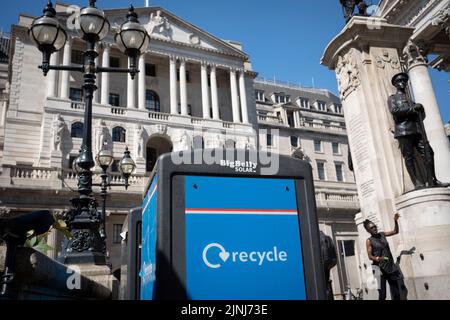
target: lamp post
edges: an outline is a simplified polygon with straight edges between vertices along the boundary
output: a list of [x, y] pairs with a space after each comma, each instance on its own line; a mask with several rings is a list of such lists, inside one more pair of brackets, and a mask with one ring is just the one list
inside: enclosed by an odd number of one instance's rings
[[[108, 147], [107, 141], [104, 141], [103, 146], [96, 158], [98, 164], [102, 170], [101, 177], [102, 181], [101, 184], [93, 184], [93, 186], [101, 187], [102, 207], [101, 215], [100, 219], [101, 223], [100, 232], [100, 236], [103, 242], [106, 243], [107, 236], [106, 233], [106, 199], [108, 195], [108, 188], [113, 187], [123, 187], [127, 190], [129, 186], [129, 178], [136, 167], [135, 162], [131, 158], [130, 153], [127, 146], [125, 151], [119, 167], [125, 182], [124, 184], [112, 183], [108, 180], [108, 175], [107, 171], [113, 162], [114, 159], [111, 151]], [[106, 254], [106, 245], [103, 250]]]
[[43, 61], [40, 67], [43, 71], [45, 77], [50, 70], [62, 70], [82, 73], [84, 77], [83, 85], [85, 106], [83, 138], [79, 156], [75, 163], [78, 168], [78, 190], [79, 196], [71, 200], [72, 208], [65, 215], [66, 221], [73, 238], [65, 242], [62, 254], [58, 259], [62, 262], [68, 264], [94, 263], [100, 265], [106, 265], [106, 260], [104, 249], [105, 245], [100, 236], [100, 231], [102, 219], [97, 210], [98, 203], [92, 195], [92, 169], [95, 165], [92, 152], [92, 103], [94, 93], [97, 89], [96, 82], [96, 74], [105, 72], [130, 74], [132, 80], [139, 71], [136, 66], [137, 57], [147, 49], [150, 39], [144, 27], [139, 24], [138, 17], [134, 10], [133, 6], [130, 6], [126, 19], [115, 37], [116, 44], [130, 58], [130, 68], [107, 68], [96, 66], [95, 59], [99, 56], [94, 47], [109, 34], [110, 26], [104, 12], [95, 6], [96, 0], [90, 0], [89, 5], [81, 10], [77, 27], [78, 34], [86, 43], [84, 66], [58, 66], [50, 65], [50, 56], [63, 48], [67, 38], [67, 33], [56, 18], [56, 11], [53, 7], [52, 1], [49, 0], [42, 17], [35, 19], [29, 30], [29, 36], [43, 55]]

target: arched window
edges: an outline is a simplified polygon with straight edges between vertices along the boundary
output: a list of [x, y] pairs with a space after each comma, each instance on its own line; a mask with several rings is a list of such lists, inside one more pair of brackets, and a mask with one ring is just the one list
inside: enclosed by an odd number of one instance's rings
[[290, 137], [291, 141], [291, 146], [297, 148], [299, 146], [298, 141], [298, 137], [296, 136], [292, 136]]
[[83, 134], [84, 124], [80, 122], [76, 122], [71, 125], [71, 137], [74, 138], [83, 138]]
[[161, 111], [160, 104], [160, 100], [158, 95], [155, 91], [151, 90], [146, 90], [146, 108], [148, 111], [155, 112], [159, 112]]
[[226, 140], [225, 144], [225, 148], [228, 149], [235, 149], [236, 147], [236, 142], [234, 140], [230, 139]]
[[194, 150], [197, 149], [204, 149], [204, 141], [203, 137], [199, 136], [195, 136], [193, 140], [193, 146]]
[[126, 142], [126, 131], [124, 128], [120, 127], [114, 127], [112, 133], [112, 138], [114, 142], [122, 142], [122, 143]]

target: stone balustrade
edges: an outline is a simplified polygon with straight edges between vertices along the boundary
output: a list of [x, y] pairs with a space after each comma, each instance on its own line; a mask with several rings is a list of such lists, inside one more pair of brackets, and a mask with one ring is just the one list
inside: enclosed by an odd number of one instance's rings
[[71, 109], [78, 110], [84, 110], [85, 108], [85, 104], [82, 102], [78, 102], [72, 101], [71, 104]]

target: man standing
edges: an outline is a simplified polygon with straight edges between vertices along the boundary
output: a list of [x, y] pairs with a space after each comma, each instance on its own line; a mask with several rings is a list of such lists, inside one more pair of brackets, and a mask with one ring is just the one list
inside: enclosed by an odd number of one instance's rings
[[404, 283], [404, 278], [399, 266], [394, 261], [389, 244], [386, 238], [392, 236], [397, 235], [399, 232], [398, 218], [399, 220], [400, 216], [397, 212], [394, 217], [395, 227], [393, 231], [387, 232], [378, 232], [377, 226], [371, 220], [365, 220], [363, 224], [367, 232], [369, 232], [371, 236], [366, 243], [368, 256], [372, 263], [380, 268], [381, 273], [379, 293], [379, 300], [386, 300], [386, 282], [390, 283], [389, 284], [392, 300], [407, 300], [407, 289]]
[[320, 232], [320, 238], [322, 257], [324, 265], [324, 269], [325, 277], [327, 288], [327, 300], [334, 300], [334, 296], [333, 294], [330, 276], [330, 272], [333, 267], [337, 265], [337, 260], [336, 249], [332, 239], [321, 231]]

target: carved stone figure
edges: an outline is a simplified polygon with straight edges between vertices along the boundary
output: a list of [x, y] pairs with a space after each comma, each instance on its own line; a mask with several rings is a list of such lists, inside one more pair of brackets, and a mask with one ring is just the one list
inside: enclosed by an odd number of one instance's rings
[[339, 56], [338, 61], [336, 67], [336, 75], [338, 83], [339, 91], [341, 99], [344, 100], [346, 99], [348, 95], [358, 88], [361, 83], [360, 77], [360, 73], [357, 67], [352, 51], [351, 51], [343, 56]]
[[[388, 99], [389, 108], [394, 118], [395, 124], [395, 137], [399, 142], [402, 153], [405, 160], [406, 167], [416, 189], [427, 186], [431, 187], [439, 184], [436, 178], [434, 164], [434, 153], [427, 139], [426, 132], [424, 128], [423, 122], [425, 115], [424, 107], [420, 104], [415, 103], [406, 95], [406, 89], [409, 77], [406, 73], [399, 73], [393, 77], [392, 84], [397, 88], [397, 92]], [[425, 168], [425, 179], [422, 177], [418, 168]]]
[[185, 130], [184, 132], [180, 139], [180, 149], [183, 150], [189, 150], [191, 146], [190, 139], [190, 138], [187, 132]]
[[172, 29], [170, 24], [167, 18], [162, 16], [160, 10], [158, 10], [155, 17], [154, 13], [151, 13], [150, 18], [149, 24], [148, 25], [147, 30], [150, 35], [155, 34], [171, 39], [172, 37]]
[[61, 151], [61, 146], [62, 138], [65, 127], [65, 123], [63, 119], [60, 114], [59, 114], [54, 117], [53, 126], [53, 150], [56, 151]]
[[97, 153], [101, 150], [105, 141], [108, 142], [109, 142], [109, 131], [104, 120], [100, 119], [99, 121], [98, 119], [97, 131], [98, 129], [97, 140]]
[[142, 125], [138, 125], [136, 133], [136, 146], [137, 154], [138, 158], [143, 158], [144, 156], [143, 152], [144, 150], [144, 127], [143, 129]]
[[344, 13], [344, 17], [347, 23], [350, 20], [354, 14], [355, 8], [358, 7], [359, 15], [366, 15], [367, 4], [362, 0], [340, 0]]

